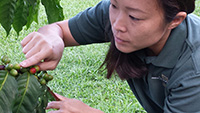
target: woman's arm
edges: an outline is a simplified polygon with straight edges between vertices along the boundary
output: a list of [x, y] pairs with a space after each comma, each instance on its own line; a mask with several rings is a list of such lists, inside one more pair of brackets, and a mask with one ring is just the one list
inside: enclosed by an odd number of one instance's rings
[[55, 69], [59, 62], [61, 58], [63, 53], [64, 47], [71, 46], [76, 46], [80, 44], [82, 45], [94, 43], [99, 43], [106, 42], [109, 40], [105, 40], [105, 25], [110, 22], [109, 21], [109, 12], [108, 14], [110, 2], [106, 0], [100, 2], [95, 6], [91, 8], [89, 8], [73, 17], [69, 20], [66, 20], [58, 22], [42, 27], [36, 32], [31, 33], [26, 37], [22, 40], [21, 44], [23, 48], [23, 53], [25, 54], [26, 60], [20, 63], [22, 67], [28, 67], [36, 64], [40, 66], [41, 70], [51, 70]]

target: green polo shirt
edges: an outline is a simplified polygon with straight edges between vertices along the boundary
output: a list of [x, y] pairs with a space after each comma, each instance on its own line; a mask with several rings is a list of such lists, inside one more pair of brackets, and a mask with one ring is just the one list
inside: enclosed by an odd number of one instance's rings
[[[145, 55], [143, 49], [137, 54], [139, 58], [147, 64], [148, 70], [148, 74], [142, 78], [138, 79], [131, 79], [127, 80], [130, 87], [138, 100], [144, 108], [148, 113], [193, 113], [200, 112], [200, 18], [192, 14], [190, 14], [180, 25], [171, 32], [170, 36], [161, 52], [158, 56], [152, 56], [150, 57]], [[95, 6], [96, 7], [89, 8], [69, 20], [69, 24], [70, 30], [75, 40], [80, 44], [86, 44], [106, 42], [109, 40], [105, 40], [105, 27], [110, 24], [109, 19], [109, 0], [104, 0]]]

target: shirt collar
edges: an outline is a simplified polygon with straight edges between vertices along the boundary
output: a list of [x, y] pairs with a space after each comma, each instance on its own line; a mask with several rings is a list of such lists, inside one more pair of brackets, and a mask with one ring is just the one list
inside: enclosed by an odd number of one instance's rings
[[168, 68], [173, 68], [177, 62], [181, 54], [180, 54], [183, 50], [183, 46], [186, 38], [187, 36], [187, 30], [186, 23], [184, 20], [177, 28], [173, 29], [164, 47], [158, 56], [153, 56], [143, 57], [146, 63], [149, 64], [151, 63], [156, 66]]

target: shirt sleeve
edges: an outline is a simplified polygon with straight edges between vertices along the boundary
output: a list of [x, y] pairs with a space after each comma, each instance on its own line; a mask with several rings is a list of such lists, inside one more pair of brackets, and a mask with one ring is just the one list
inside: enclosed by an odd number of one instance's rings
[[110, 24], [109, 19], [109, 9], [110, 1], [108, 0], [103, 0], [96, 5], [97, 6], [91, 7], [78, 14], [74, 17], [69, 20], [69, 27], [72, 35], [77, 42], [81, 45], [95, 43], [107, 42], [110, 41], [105, 38], [105, 27]]
[[183, 81], [182, 82], [179, 87], [172, 89], [172, 90], [169, 96], [167, 97], [164, 109], [165, 113], [195, 113], [200, 112], [200, 75], [197, 76], [189, 77]]
[[195, 113], [200, 112], [200, 73], [195, 71], [190, 71], [193, 70], [194, 64], [188, 63], [186, 63], [182, 65], [186, 65], [187, 66], [182, 66], [182, 68], [180, 68], [178, 72], [174, 78], [179, 78], [175, 80], [177, 81], [172, 81], [174, 82], [169, 84], [172, 84], [168, 86], [168, 93], [165, 99], [164, 110], [165, 113]]

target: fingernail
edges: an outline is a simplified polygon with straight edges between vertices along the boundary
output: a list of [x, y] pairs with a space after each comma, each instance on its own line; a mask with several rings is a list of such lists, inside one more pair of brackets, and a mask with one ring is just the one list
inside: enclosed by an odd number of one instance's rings
[[21, 62], [20, 65], [24, 67], [26, 66], [26, 62]]

